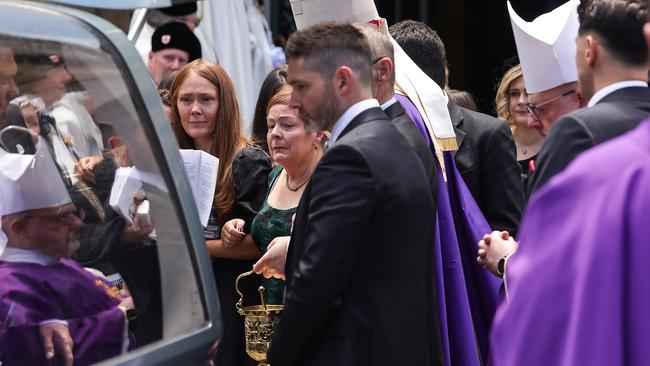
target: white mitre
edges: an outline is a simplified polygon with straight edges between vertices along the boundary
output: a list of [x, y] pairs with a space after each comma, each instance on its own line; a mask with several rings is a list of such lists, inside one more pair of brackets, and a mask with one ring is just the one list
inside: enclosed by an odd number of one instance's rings
[[578, 0], [571, 0], [552, 11], [541, 15], [531, 22], [525, 21], [516, 14], [508, 0], [507, 4], [519, 58], [522, 68], [525, 85], [528, 93], [536, 93], [551, 89], [560, 85], [578, 80], [575, 60], [576, 50], [575, 39], [578, 33], [579, 23], [577, 12]]
[[45, 143], [43, 138], [39, 138], [34, 155], [9, 153], [0, 148], [0, 216], [29, 210], [59, 206], [71, 202], [67, 189]]
[[[447, 101], [440, 87], [421, 70], [408, 56], [393, 39], [393, 45], [395, 49], [396, 79], [395, 87], [396, 91], [407, 96], [415, 105], [422, 116], [442, 166], [441, 151], [457, 150], [457, 145], [454, 131], [447, 107]], [[380, 26], [386, 27], [385, 19], [380, 19], [373, 0], [290, 0], [290, 2], [298, 30], [301, 30], [324, 21], [336, 21], [364, 23], [372, 22]]]

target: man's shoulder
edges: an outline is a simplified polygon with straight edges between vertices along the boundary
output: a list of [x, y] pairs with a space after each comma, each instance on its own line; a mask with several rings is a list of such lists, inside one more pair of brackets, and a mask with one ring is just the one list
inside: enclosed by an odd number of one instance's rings
[[463, 118], [463, 123], [457, 126], [461, 131], [472, 134], [487, 135], [492, 133], [496, 130], [508, 128], [507, 124], [505, 122], [487, 114], [470, 110], [459, 106], [460, 113]]
[[32, 263], [20, 262], [8, 262], [0, 261], [0, 278], [2, 278], [0, 285], [0, 293], [6, 293], [6, 291], [14, 291], [16, 285], [32, 287], [37, 287], [43, 285], [46, 281], [55, 277], [55, 274], [50, 267]]
[[479, 122], [486, 124], [492, 127], [501, 126], [504, 122], [491, 115], [471, 110], [463, 107], [459, 107], [462, 115], [467, 119], [471, 119], [472, 121]]
[[[366, 146], [374, 146], [373, 141], [378, 141], [382, 139], [389, 138], [392, 134], [393, 136], [400, 135], [396, 128], [392, 125], [390, 120], [385, 116], [382, 117], [366, 121], [352, 129], [338, 140], [333, 147], [342, 146], [347, 145], [354, 149], [360, 149]], [[384, 140], [384, 144], [389, 142], [391, 143], [394, 141], [388, 140], [389, 141]]]

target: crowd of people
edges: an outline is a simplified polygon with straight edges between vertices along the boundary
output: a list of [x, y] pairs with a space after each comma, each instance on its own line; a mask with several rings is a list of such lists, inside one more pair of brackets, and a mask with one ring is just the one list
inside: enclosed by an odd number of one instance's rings
[[[220, 159], [211, 209], [203, 234], [218, 291], [223, 333], [210, 356], [215, 365], [256, 365], [246, 353], [244, 320], [236, 311], [235, 278], [252, 268], [259, 275], [240, 286], [248, 302], [257, 298], [258, 286], [264, 286], [266, 303], [285, 305], [267, 351], [269, 365], [393, 365], [646, 364], [642, 336], [650, 324], [645, 311], [650, 299], [643, 284], [649, 228], [643, 220], [650, 211], [650, 119], [650, 88], [650, 16], [647, 2], [639, 0], [572, 0], [528, 23], [507, 3], [519, 60], [509, 67], [495, 86], [494, 116], [476, 111], [469, 95], [449, 88], [445, 46], [437, 31], [422, 22], [406, 20], [389, 26], [373, 12], [323, 11], [313, 3], [296, 15], [298, 28], [283, 48], [288, 63], [272, 70], [261, 85], [249, 138], [240, 111], [236, 85], [221, 65], [202, 59], [201, 43], [195, 34], [196, 5], [184, 5], [163, 9], [165, 21], [146, 31], [151, 42], [137, 43], [180, 149], [201, 151]], [[149, 220], [135, 213], [146, 200], [146, 191], [134, 198], [127, 218], [109, 203], [116, 171], [136, 165], [126, 143], [113, 127], [96, 121], [91, 95], [77, 84], [59, 46], [38, 53], [18, 52], [0, 41], [0, 210], [2, 220], [0, 270], [0, 364], [91, 364], [161, 339], [164, 333], [162, 288], [155, 234], [156, 214]], [[34, 189], [43, 180], [52, 184]]]

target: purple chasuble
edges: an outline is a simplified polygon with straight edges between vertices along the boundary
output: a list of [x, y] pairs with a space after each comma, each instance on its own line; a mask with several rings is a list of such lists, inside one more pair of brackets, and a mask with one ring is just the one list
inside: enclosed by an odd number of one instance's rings
[[14, 262], [0, 262], [0, 350], [2, 363], [6, 365], [47, 365], [43, 344], [39, 334], [38, 324], [46, 320], [57, 319], [67, 321], [70, 334], [74, 343], [73, 349], [75, 365], [87, 365], [121, 354], [126, 328], [124, 313], [117, 307], [121, 298], [117, 289], [107, 281], [95, 277], [70, 260], [63, 259], [58, 264], [46, 266], [38, 264]]
[[419, 112], [415, 106], [409, 98], [405, 96], [397, 94], [393, 94], [396, 99], [402, 106], [407, 114], [415, 124], [425, 140], [427, 144], [427, 146], [431, 146], [431, 140], [430, 138], [423, 120], [421, 117]]
[[[444, 182], [442, 171], [438, 165], [440, 189], [437, 204], [436, 241], [434, 245], [434, 260], [436, 292], [438, 297], [438, 310], [445, 365], [478, 366], [486, 363], [489, 355], [489, 330], [496, 307], [498, 292], [501, 281], [477, 264], [476, 259], [478, 244], [483, 235], [492, 231], [457, 170], [452, 152], [444, 152], [443, 156], [447, 173], [448, 181]], [[414, 122], [431, 148], [431, 140], [418, 110], [406, 96], [394, 95]]]
[[498, 365], [648, 365], [648, 342], [645, 338], [650, 331], [650, 266], [648, 262], [650, 253], [650, 119], [633, 131], [585, 152], [532, 197], [521, 223], [519, 251], [508, 261], [507, 270], [509, 301], [499, 306], [491, 336], [493, 362]]

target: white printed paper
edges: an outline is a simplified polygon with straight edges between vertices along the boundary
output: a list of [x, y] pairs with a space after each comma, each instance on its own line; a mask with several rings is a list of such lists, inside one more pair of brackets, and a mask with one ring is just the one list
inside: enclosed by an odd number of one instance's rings
[[207, 226], [214, 199], [218, 171], [219, 159], [205, 152], [198, 150], [192, 150], [180, 149], [181, 157], [182, 157], [187, 178], [191, 187], [199, 215], [200, 221], [203, 226]]

